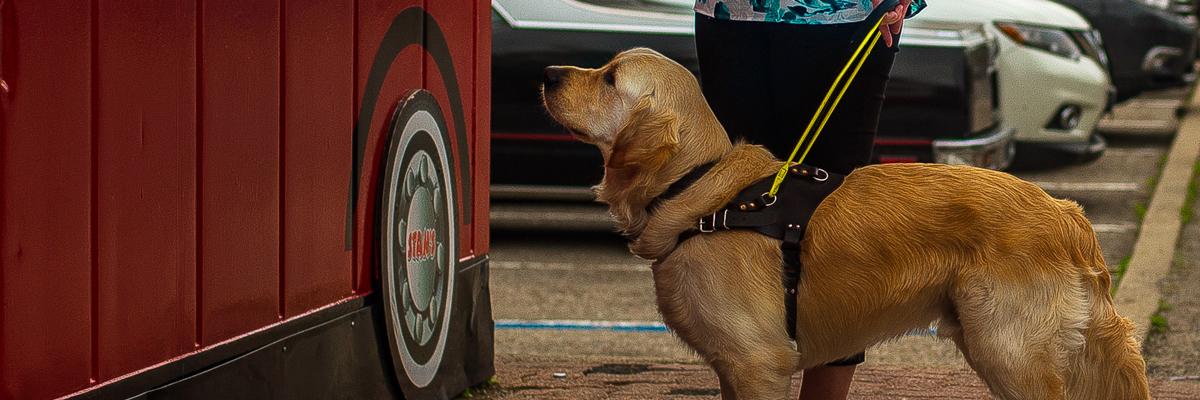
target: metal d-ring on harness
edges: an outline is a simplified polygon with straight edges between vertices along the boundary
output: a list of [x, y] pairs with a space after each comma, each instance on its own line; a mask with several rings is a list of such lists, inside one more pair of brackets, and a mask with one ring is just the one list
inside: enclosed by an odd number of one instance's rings
[[[681, 234], [680, 242], [697, 234], [736, 229], [752, 230], [780, 240], [783, 259], [782, 283], [785, 291], [785, 304], [787, 319], [787, 332], [793, 340], [796, 336], [796, 296], [801, 273], [800, 246], [809, 220], [819, 204], [842, 183], [844, 176], [801, 164], [881, 36], [879, 31], [884, 14], [898, 5], [901, 0], [885, 0], [869, 15], [863, 27], [867, 32], [859, 31], [854, 38], [861, 38], [850, 58], [835, 79], [788, 159], [774, 177], [761, 180], [742, 190], [730, 204], [700, 219], [696, 228]], [[714, 162], [697, 167], [669, 187], [667, 191], [654, 200], [648, 208], [652, 210], [663, 200], [676, 196], [715, 166]]]

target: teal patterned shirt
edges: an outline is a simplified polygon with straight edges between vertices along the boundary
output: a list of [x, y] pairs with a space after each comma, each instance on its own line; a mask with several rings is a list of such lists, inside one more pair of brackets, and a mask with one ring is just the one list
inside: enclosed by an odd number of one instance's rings
[[[868, 16], [873, 8], [871, 0], [697, 0], [695, 7], [696, 12], [713, 18], [746, 21], [759, 21], [801, 24], [833, 24], [861, 22]], [[912, 17], [926, 6], [926, 0], [913, 0], [907, 13], [907, 17]]]

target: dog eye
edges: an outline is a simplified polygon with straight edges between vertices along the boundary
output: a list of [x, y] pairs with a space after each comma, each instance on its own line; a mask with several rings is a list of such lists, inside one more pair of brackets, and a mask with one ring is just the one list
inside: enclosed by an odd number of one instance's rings
[[605, 82], [610, 86], [615, 86], [615, 79], [616, 81], [615, 73], [615, 69], [611, 69], [606, 72], [605, 71], [604, 78]]

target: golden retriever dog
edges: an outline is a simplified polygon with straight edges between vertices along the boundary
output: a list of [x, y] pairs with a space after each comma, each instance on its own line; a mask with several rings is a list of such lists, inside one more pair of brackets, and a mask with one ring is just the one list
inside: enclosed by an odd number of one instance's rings
[[[1110, 276], [1091, 225], [1076, 202], [1054, 199], [1038, 187], [1004, 173], [969, 167], [926, 164], [873, 165], [856, 170], [815, 210], [802, 243], [803, 270], [799, 289], [795, 343], [785, 333], [780, 241], [751, 231], [718, 231], [679, 241], [680, 233], [695, 227], [699, 218], [725, 206], [744, 186], [775, 173], [782, 164], [760, 146], [733, 144], [703, 98], [697, 80], [684, 67], [649, 49], [623, 51], [602, 68], [547, 67], [543, 96], [548, 113], [578, 138], [599, 148], [605, 162], [605, 177], [595, 189], [637, 256], [651, 260], [658, 306], [666, 324], [716, 371], [724, 399], [782, 399], [787, 397], [793, 372], [839, 359], [939, 321], [939, 335], [951, 338], [994, 396], [1004, 399], [1149, 399], [1145, 365], [1130, 322], [1116, 313], [1110, 297]], [[717, 165], [684, 191], [647, 212], [647, 204], [694, 167], [716, 160]]]

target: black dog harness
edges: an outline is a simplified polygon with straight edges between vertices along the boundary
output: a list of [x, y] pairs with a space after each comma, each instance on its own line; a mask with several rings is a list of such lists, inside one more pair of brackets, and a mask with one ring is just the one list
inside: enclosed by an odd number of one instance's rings
[[[822, 169], [804, 165], [795, 165], [789, 168], [790, 179], [785, 180], [779, 192], [773, 198], [768, 195], [774, 179], [773, 174], [741, 190], [732, 202], [699, 220], [696, 228], [681, 233], [680, 242], [698, 234], [737, 229], [751, 230], [782, 241], [781, 246], [783, 263], [782, 280], [787, 319], [787, 331], [790, 338], [795, 339], [797, 303], [796, 295], [801, 273], [800, 245], [808, 223], [817, 207], [824, 199], [841, 185], [845, 177]], [[714, 166], [713, 162], [695, 168], [668, 188], [666, 192], [654, 199], [647, 208], [652, 212], [661, 202], [676, 196], [696, 182]]]

